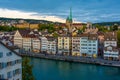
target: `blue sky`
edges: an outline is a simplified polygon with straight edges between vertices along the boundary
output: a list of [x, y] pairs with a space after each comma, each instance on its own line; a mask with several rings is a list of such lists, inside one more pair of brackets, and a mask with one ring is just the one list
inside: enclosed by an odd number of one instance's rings
[[[72, 7], [73, 15], [73, 17], [74, 21], [79, 22], [98, 22], [115, 21], [120, 21], [120, 0], [0, 0], [0, 17], [6, 17], [25, 18], [29, 18], [42, 19], [47, 20], [64, 22], [66, 18], [69, 14], [69, 8]], [[11, 15], [12, 14], [14, 15]], [[18, 14], [20, 15], [17, 15]]]

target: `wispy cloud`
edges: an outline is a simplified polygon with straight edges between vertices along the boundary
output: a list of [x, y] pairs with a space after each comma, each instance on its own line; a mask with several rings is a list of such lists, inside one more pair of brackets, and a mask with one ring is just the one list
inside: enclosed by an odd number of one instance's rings
[[14, 18], [18, 18], [31, 19], [44, 20], [46, 20], [56, 22], [63, 22], [64, 23], [65, 21], [66, 20], [60, 17], [51, 15], [50, 17], [50, 15], [46, 15], [35, 12], [28, 12], [16, 10], [12, 10], [4, 8], [0, 8], [0, 17]]

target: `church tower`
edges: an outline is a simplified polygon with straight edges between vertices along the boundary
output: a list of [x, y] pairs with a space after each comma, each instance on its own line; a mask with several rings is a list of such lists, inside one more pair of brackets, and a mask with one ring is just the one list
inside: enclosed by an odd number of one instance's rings
[[70, 7], [70, 11], [69, 15], [66, 20], [66, 24], [68, 28], [68, 32], [71, 33], [72, 33], [72, 22], [73, 24], [72, 15], [72, 9]]

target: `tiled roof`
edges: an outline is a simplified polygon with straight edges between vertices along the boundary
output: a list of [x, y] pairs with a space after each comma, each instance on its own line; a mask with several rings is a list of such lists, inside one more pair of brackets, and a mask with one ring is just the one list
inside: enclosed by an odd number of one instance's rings
[[22, 56], [20, 54], [13, 50], [14, 49], [6, 45], [0, 41], [0, 44], [7, 48], [8, 49], [12, 52], [19, 56]]
[[34, 34], [40, 34], [38, 32], [34, 31], [33, 32], [32, 30], [33, 34], [30, 34], [31, 32], [31, 30], [27, 29], [29, 30], [19, 30], [20, 33], [22, 37], [31, 38], [37, 38], [39, 36]]
[[108, 32], [104, 34], [105, 38], [105, 41], [116, 41], [117, 39], [117, 33], [115, 32]]

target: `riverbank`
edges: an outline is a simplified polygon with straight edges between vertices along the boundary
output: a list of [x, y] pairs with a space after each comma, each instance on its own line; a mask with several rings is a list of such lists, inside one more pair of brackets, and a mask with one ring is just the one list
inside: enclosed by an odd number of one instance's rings
[[65, 61], [72, 62], [77, 62], [82, 63], [93, 64], [107, 66], [116, 67], [120, 67], [120, 61], [111, 61], [102, 59], [94, 58], [87, 58], [83, 57], [71, 56], [64, 56], [56, 55], [52, 55], [38, 54], [19, 54], [23, 57], [25, 57], [25, 56], [29, 57], [33, 57], [46, 59], [55, 60]]

